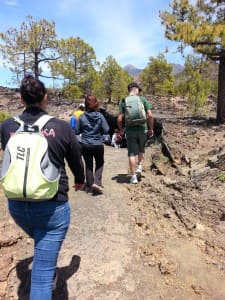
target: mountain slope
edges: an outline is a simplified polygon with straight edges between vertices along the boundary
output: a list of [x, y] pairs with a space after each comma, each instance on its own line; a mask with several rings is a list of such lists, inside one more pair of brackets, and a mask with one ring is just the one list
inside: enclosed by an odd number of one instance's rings
[[[129, 64], [125, 66], [124, 65], [123, 70], [128, 71], [129, 75], [136, 77], [143, 71], [143, 69], [137, 68], [131, 64]], [[183, 71], [184, 68], [185, 67], [179, 64], [171, 63], [171, 64], [173, 67], [173, 74], [175, 75]]]

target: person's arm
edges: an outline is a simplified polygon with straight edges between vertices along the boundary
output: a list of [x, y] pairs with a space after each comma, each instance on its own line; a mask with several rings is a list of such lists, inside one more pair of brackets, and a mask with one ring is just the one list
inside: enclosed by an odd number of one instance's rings
[[148, 129], [148, 136], [151, 137], [154, 135], [153, 124], [153, 118], [151, 110], [147, 110], [146, 115], [147, 115]]
[[84, 173], [84, 167], [82, 158], [81, 153], [81, 147], [75, 136], [74, 135], [73, 140], [71, 143], [71, 150], [68, 155], [67, 157], [67, 161], [70, 168], [75, 178], [74, 181], [76, 183], [84, 183], [84, 178], [85, 180]]
[[0, 137], [0, 142], [1, 148], [4, 152], [7, 143], [12, 133], [13, 133], [18, 129], [19, 125], [11, 118], [6, 120], [1, 124], [1, 128], [0, 132], [1, 136]]
[[103, 114], [100, 113], [100, 116], [102, 120], [102, 126], [103, 134], [107, 134], [110, 128], [109, 127], [108, 123], [103, 115]]
[[117, 123], [118, 129], [119, 133], [118, 131], [119, 134], [123, 134], [123, 125], [122, 127], [123, 123], [123, 113], [121, 112], [119, 112], [117, 119]]
[[75, 135], [73, 134], [72, 133], [72, 129], [70, 133], [69, 131], [69, 141], [70, 139], [68, 150], [66, 154], [66, 159], [69, 166], [74, 176], [74, 186], [77, 191], [78, 189], [78, 187], [83, 185], [85, 180], [84, 170], [84, 166], [81, 153], [81, 147]]
[[75, 134], [78, 135], [81, 133], [81, 122], [79, 117], [77, 120], [76, 118], [76, 125], [75, 130]]
[[151, 137], [154, 135], [153, 124], [153, 120], [152, 111], [151, 113], [152, 106], [148, 100], [143, 96], [141, 97], [146, 111], [147, 122], [148, 128], [148, 136]]
[[123, 114], [124, 108], [124, 100], [121, 100], [119, 104], [119, 113], [117, 117], [117, 123], [118, 131], [120, 132], [117, 132], [121, 135], [123, 135], [124, 131], [123, 127], [123, 123], [124, 113]]

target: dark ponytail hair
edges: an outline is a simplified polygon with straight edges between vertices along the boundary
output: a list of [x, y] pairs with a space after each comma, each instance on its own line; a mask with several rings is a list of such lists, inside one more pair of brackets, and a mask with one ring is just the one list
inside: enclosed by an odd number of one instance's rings
[[29, 74], [24, 77], [21, 83], [20, 90], [19, 89], [22, 98], [25, 102], [27, 105], [31, 105], [31, 106], [41, 102], [43, 99], [47, 91], [46, 90], [45, 85], [41, 81], [37, 79], [32, 75]]

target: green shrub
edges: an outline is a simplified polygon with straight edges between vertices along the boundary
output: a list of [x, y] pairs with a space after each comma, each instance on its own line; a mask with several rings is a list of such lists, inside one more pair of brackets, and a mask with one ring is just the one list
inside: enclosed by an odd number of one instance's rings
[[219, 181], [224, 182], [225, 182], [225, 173], [221, 173], [217, 178]]
[[7, 112], [0, 112], [0, 122], [2, 122], [7, 119], [11, 117]]

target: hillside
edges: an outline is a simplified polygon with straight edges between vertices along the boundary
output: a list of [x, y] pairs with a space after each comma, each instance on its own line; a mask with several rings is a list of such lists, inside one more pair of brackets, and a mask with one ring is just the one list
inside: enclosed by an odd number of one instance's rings
[[[225, 246], [224, 242], [225, 226], [225, 206], [224, 202], [225, 174], [225, 152], [224, 125], [214, 126], [215, 106], [209, 106], [209, 117], [201, 118], [193, 118], [188, 115], [188, 106], [183, 98], [151, 98], [154, 117], [162, 120], [164, 127], [163, 135], [165, 143], [151, 140], [146, 148], [146, 152], [143, 175], [140, 182], [136, 185], [129, 184], [127, 160], [127, 152], [125, 148], [117, 149], [109, 146], [105, 146], [105, 165], [103, 177], [104, 195], [93, 196], [84, 192], [74, 192], [72, 188], [72, 178], [69, 171], [70, 183], [71, 222], [70, 229], [60, 254], [58, 265], [59, 279], [53, 300], [178, 300], [200, 300], [204, 299], [217, 300], [225, 299]], [[32, 241], [17, 228], [9, 217], [5, 201], [0, 201], [0, 300], [16, 299], [28, 300], [29, 282], [32, 259]], [[73, 107], [49, 105], [49, 112], [67, 120]], [[21, 109], [15, 102], [5, 99], [5, 106], [14, 113]], [[1, 200], [4, 198], [0, 188]]]
[[[124, 65], [123, 69], [128, 72], [131, 76], [137, 77], [143, 70], [144, 69], [137, 68], [131, 64], [129, 64], [125, 66]], [[184, 68], [185, 67], [179, 64], [172, 63], [171, 66], [172, 64], [173, 70], [173, 74], [175, 75], [183, 71]]]

